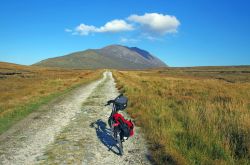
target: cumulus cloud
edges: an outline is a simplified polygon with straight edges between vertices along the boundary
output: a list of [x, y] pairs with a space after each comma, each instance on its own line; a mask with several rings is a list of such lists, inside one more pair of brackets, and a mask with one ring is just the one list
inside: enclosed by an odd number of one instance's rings
[[180, 21], [174, 16], [164, 14], [156, 13], [146, 13], [143, 15], [139, 15], [135, 14], [131, 15], [125, 19], [115, 19], [105, 23], [103, 26], [97, 27], [93, 25], [88, 25], [83, 23], [79, 25], [73, 29], [65, 29], [65, 31], [70, 33], [73, 35], [82, 35], [84, 36], [95, 33], [114, 33], [123, 32], [134, 31], [133, 35], [133, 39], [129, 38], [122, 38], [121, 37], [120, 42], [136, 42], [139, 40], [143, 39], [147, 39], [153, 41], [157, 40], [163, 36], [167, 34], [173, 33], [177, 33], [177, 30], [180, 25]]
[[133, 26], [132, 25], [127, 23], [126, 21], [122, 20], [121, 20], [116, 19], [108, 22], [103, 26], [99, 27], [99, 28], [92, 25], [81, 24], [75, 28], [75, 33], [77, 34], [84, 35], [88, 35], [90, 33], [101, 33], [110, 32], [114, 33], [118, 32], [127, 31], [133, 30]]
[[121, 20], [115, 19], [117, 20], [113, 20], [109, 22], [108, 22], [103, 26], [95, 30], [98, 32], [115, 32], [128, 31], [133, 30], [133, 26], [132, 25], [127, 23], [126, 21], [122, 20]]
[[169, 15], [165, 15], [157, 13], [145, 13], [145, 14], [140, 16], [135, 14], [130, 16], [127, 18], [128, 20], [142, 25], [144, 28], [145, 29], [151, 32], [163, 35], [169, 33], [176, 33], [177, 31], [178, 26], [180, 25], [180, 21], [174, 16]]
[[96, 27], [91, 25], [89, 26], [90, 25], [81, 24], [75, 28], [75, 33], [77, 33], [81, 35], [87, 35], [92, 32], [95, 32], [96, 31]]

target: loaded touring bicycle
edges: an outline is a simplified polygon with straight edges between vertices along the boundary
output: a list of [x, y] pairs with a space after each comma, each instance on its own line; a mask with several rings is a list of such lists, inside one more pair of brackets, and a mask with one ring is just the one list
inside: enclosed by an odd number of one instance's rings
[[118, 96], [113, 100], [109, 100], [106, 105], [108, 105], [112, 104], [112, 111], [110, 116], [108, 120], [108, 123], [111, 129], [113, 134], [113, 138], [117, 141], [117, 143], [120, 153], [120, 155], [123, 155], [123, 148], [122, 141], [123, 143], [125, 139], [126, 140], [131, 136], [133, 136], [134, 132], [133, 133], [134, 125], [131, 120], [126, 120], [122, 115], [118, 113], [118, 111], [123, 110], [125, 110], [127, 106], [128, 98], [122, 94], [121, 94]]

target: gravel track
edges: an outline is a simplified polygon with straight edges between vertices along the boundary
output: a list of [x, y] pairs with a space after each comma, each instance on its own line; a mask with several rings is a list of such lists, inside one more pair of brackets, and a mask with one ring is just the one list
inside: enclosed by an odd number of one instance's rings
[[[135, 135], [124, 142], [124, 155], [120, 157], [116, 144], [111, 135], [110, 130], [107, 125], [107, 119], [111, 111], [111, 107], [103, 107], [107, 100], [115, 98], [118, 94], [111, 72], [104, 72], [103, 78], [88, 85], [79, 88], [66, 95], [63, 96], [42, 107], [14, 126], [5, 133], [0, 136], [0, 164], [81, 164], [85, 165], [104, 164], [150, 164], [147, 158], [148, 153], [145, 142], [140, 133], [140, 129], [136, 126]], [[122, 114], [128, 118], [127, 114]]]

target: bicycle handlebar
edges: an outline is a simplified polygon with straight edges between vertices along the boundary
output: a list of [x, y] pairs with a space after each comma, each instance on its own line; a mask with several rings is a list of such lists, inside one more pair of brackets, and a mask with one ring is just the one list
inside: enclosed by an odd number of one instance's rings
[[[115, 99], [114, 100], [110, 100], [103, 106], [107, 106], [111, 104], [112, 103], [114, 103]], [[115, 98], [117, 98], [123, 96], [123, 93], [122, 93], [120, 94]]]
[[114, 103], [114, 100], [110, 100], [104, 105], [106, 106], [111, 105], [109, 104]]

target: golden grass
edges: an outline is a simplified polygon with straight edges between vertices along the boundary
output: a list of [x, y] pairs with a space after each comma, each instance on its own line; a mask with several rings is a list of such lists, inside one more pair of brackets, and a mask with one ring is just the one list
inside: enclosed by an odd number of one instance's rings
[[[130, 101], [128, 112], [134, 119], [137, 126], [142, 127], [149, 144], [153, 160], [157, 164], [250, 164], [250, 81], [248, 81], [249, 72], [250, 68], [244, 68], [244, 72], [239, 77], [238, 73], [232, 72], [233, 68], [222, 68], [216, 68], [217, 72], [211, 72], [207, 73], [206, 70], [212, 68], [182, 68], [140, 71], [113, 71], [119, 89], [124, 90]], [[202, 70], [204, 74], [193, 74], [189, 69], [198, 70]], [[221, 75], [223, 71], [223, 79], [218, 79]], [[240, 71], [239, 67], [236, 72]]]
[[[72, 70], [49, 68], [45, 68], [24, 66], [0, 62], [0, 122], [1, 126], [0, 127], [0, 133], [7, 129], [11, 125], [12, 125], [14, 120], [20, 119], [24, 117], [29, 113], [35, 109], [44, 102], [47, 102], [55, 96], [61, 93], [71, 89], [81, 84], [87, 83], [96, 79], [101, 76], [101, 70]], [[8, 123], [11, 123], [9, 126]]]

